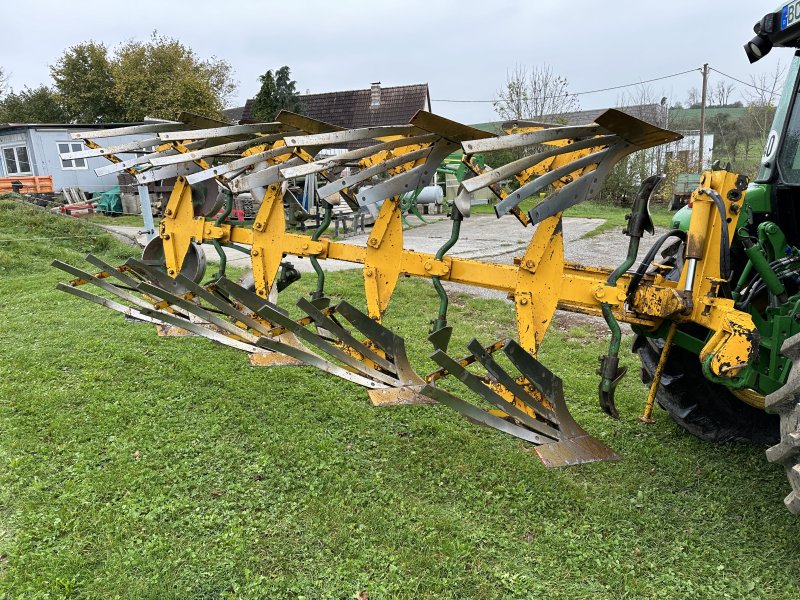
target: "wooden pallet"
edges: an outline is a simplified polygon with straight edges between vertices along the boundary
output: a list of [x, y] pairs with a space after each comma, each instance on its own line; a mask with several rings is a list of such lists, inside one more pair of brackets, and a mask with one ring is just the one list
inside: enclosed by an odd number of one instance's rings
[[10, 177], [4, 177], [0, 178], [0, 193], [7, 193], [13, 191], [12, 183], [19, 181], [22, 185], [22, 193], [53, 193], [53, 184], [51, 176], [12, 176]]

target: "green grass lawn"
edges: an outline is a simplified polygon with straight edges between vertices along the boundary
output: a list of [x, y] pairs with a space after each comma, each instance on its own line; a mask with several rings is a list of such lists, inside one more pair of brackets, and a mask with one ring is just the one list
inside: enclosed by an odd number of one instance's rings
[[[610, 420], [596, 408], [597, 359], [608, 341], [589, 326], [553, 328], [541, 350], [541, 360], [562, 378], [571, 412], [590, 432], [625, 456], [623, 461], [546, 471], [527, 444], [493, 430], [477, 427], [442, 406], [372, 407], [360, 387], [305, 367], [250, 368], [245, 355], [198, 338], [157, 338], [151, 325], [127, 323], [118, 315], [54, 290], [66, 276], [48, 265], [54, 257], [77, 264], [90, 251], [118, 263], [133, 252], [83, 221], [60, 219], [0, 202], [2, 240], [52, 236], [53, 242], [0, 242], [0, 318], [3, 334], [0, 386], [0, 598], [607, 598], [797, 598], [800, 522], [781, 505], [788, 486], [781, 470], [766, 463], [763, 447], [705, 444], [683, 433], [658, 409], [653, 427], [638, 422], [647, 392], [632, 373], [618, 388], [620, 421]], [[430, 366], [426, 334], [437, 300], [428, 282], [401, 280], [386, 319], [389, 326], [405, 337], [412, 361], [424, 373]], [[512, 333], [513, 317], [510, 304], [458, 295], [452, 299], [453, 354], [474, 336], [487, 343]], [[358, 272], [331, 273], [329, 294], [363, 303]], [[314, 285], [306, 275], [285, 293], [286, 306]], [[634, 374], [638, 369], [627, 338], [621, 358]]]
[[[79, 217], [90, 222], [106, 225], [114, 225], [137, 226], [144, 228], [142, 215], [128, 215], [110, 216], [96, 213]], [[154, 219], [156, 226], [158, 225], [160, 219]]]

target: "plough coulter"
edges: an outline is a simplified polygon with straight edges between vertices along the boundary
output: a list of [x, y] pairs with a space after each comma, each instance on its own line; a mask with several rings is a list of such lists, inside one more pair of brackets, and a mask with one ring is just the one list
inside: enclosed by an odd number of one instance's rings
[[[567, 127], [518, 122], [507, 124], [508, 135], [497, 136], [421, 111], [407, 124], [346, 130], [284, 111], [276, 122], [202, 127], [173, 123], [138, 126], [160, 140], [155, 151], [124, 160], [96, 141], [120, 132], [109, 130], [79, 134], [88, 146], [144, 181], [177, 178], [157, 235], [144, 250], [143, 257], [115, 267], [89, 255], [90, 271], [59, 262], [53, 263], [74, 278], [59, 289], [139, 320], [178, 328], [250, 354], [255, 365], [305, 364], [365, 387], [374, 405], [440, 402], [470, 419], [530, 442], [545, 465], [556, 466], [619, 458], [614, 452], [584, 431], [569, 414], [560, 379], [535, 358], [556, 308], [603, 316], [611, 327], [612, 343], [600, 366], [599, 390], [602, 409], [615, 416], [614, 391], [625, 370], [618, 368], [621, 320], [651, 332], [688, 322], [715, 332], [698, 354], [714, 378], [734, 380], [754, 352], [754, 322], [719, 293], [724, 286], [717, 248], [733, 229], [723, 216], [735, 210], [746, 181], [724, 171], [707, 172], [694, 206], [708, 208], [693, 232], [690, 261], [698, 263], [679, 280], [669, 280], [659, 267], [630, 273], [643, 232], [653, 230], [647, 203], [660, 178], [645, 180], [635, 202], [626, 233], [631, 237], [627, 261], [614, 271], [564, 263], [562, 211], [596, 195], [611, 167], [627, 154], [675, 139], [679, 136], [611, 109], [587, 125]], [[429, 185], [439, 164], [458, 150], [470, 171], [451, 207], [452, 237], [435, 255], [404, 249], [400, 199]], [[504, 291], [515, 304], [518, 337], [487, 343], [473, 340], [459, 359], [447, 354], [452, 327], [448, 322], [448, 300], [443, 280]], [[496, 214], [534, 231], [525, 253], [511, 265], [448, 257], [470, 212], [470, 194], [485, 187], [497, 195]], [[430, 278], [441, 301], [429, 335], [436, 372], [418, 375], [406, 355], [404, 340], [380, 323], [401, 275]], [[313, 173], [325, 180], [318, 190], [325, 214], [319, 227], [310, 236], [287, 230], [284, 208], [285, 181]], [[365, 248], [321, 237], [331, 220], [334, 197], [357, 209], [367, 205], [380, 206]], [[347, 261], [363, 268], [366, 313], [345, 301], [333, 304], [325, 293], [324, 259]], [[296, 303], [303, 317], [295, 320], [275, 302], [278, 289], [287, 284], [285, 256], [309, 258], [317, 275], [316, 291]], [[225, 276], [225, 246], [247, 251], [252, 262], [252, 284], [240, 285]], [[245, 191], [263, 200], [252, 224], [238, 225], [226, 221], [234, 195]], [[492, 170], [478, 168], [472, 155], [522, 148], [521, 158]], [[444, 378], [454, 378], [493, 407], [485, 410], [440, 387]], [[205, 283], [205, 260], [200, 244], [213, 244], [220, 254], [220, 272]], [[549, 189], [550, 194], [525, 213], [519, 208], [522, 201]], [[515, 179], [516, 189], [506, 193], [499, 183]]]

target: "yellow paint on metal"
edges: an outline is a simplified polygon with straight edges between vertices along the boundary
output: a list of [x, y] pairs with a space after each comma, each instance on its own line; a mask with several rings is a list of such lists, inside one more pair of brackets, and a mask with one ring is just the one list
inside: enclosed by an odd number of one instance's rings
[[[431, 143], [414, 143], [413, 140], [409, 140], [409, 145], [396, 147], [389, 150], [379, 151], [360, 160], [358, 165], [362, 168], [367, 168], [388, 160], [425, 148], [430, 147]], [[395, 174], [406, 170], [421, 163], [419, 159], [412, 165], [405, 163], [389, 170], [390, 173]], [[376, 138], [377, 141], [384, 142], [394, 141], [408, 136], [395, 135]]]
[[[159, 226], [161, 239], [163, 243], [167, 273], [174, 278], [180, 272], [184, 258], [193, 239], [203, 238], [202, 219], [195, 222], [191, 188], [183, 177], [178, 177], [169, 199], [162, 219]], [[201, 224], [198, 232], [198, 224]]]
[[[177, 142], [173, 142], [172, 147], [180, 153], [184, 154], [192, 152], [192, 150], [184, 145]], [[211, 168], [208, 162], [202, 158], [197, 159], [192, 161], [199, 167], [204, 170]]]
[[640, 418], [643, 422], [650, 424], [655, 422], [652, 418], [652, 413], [656, 396], [663, 372], [665, 366], [669, 355], [677, 328], [677, 324], [673, 322], [670, 327], [662, 348], [658, 363], [655, 370], [649, 391], [648, 396], [643, 414]]
[[561, 213], [540, 223], [523, 257], [519, 262], [514, 300], [516, 309], [519, 344], [534, 357], [556, 310], [563, 281], [564, 257]]
[[263, 298], [267, 298], [278, 271], [283, 255], [283, 242], [286, 235], [285, 217], [282, 199], [283, 194], [279, 183], [268, 186], [253, 225], [254, 230], [251, 251], [251, 261], [253, 270], [256, 293]]
[[[534, 178], [561, 167], [597, 151], [602, 147], [596, 147], [579, 150], [546, 159], [535, 165], [522, 171], [515, 176], [520, 186], [524, 185]], [[552, 184], [554, 188], [558, 189], [584, 174], [595, 169], [595, 165], [588, 165], [561, 178]], [[505, 130], [508, 134], [529, 133], [539, 131], [547, 128], [542, 126], [515, 126]], [[545, 142], [542, 145], [562, 147], [574, 141], [569, 139], [559, 139]]]
[[[385, 201], [370, 234], [366, 248], [324, 239], [316, 241], [305, 235], [286, 232], [280, 184], [268, 187], [253, 227], [226, 224], [217, 226], [201, 217], [194, 217], [190, 187], [179, 177], [160, 226], [169, 274], [178, 273], [191, 241], [206, 242], [215, 239], [250, 246], [257, 293], [266, 298], [284, 255], [330, 258], [363, 265], [368, 314], [379, 321], [388, 306], [400, 274], [428, 278], [435, 276], [448, 281], [503, 291], [514, 298], [520, 344], [535, 355], [556, 308], [599, 316], [601, 303], [607, 303], [618, 320], [655, 330], [666, 318], [678, 323], [695, 322], [713, 332], [700, 354], [701, 360], [711, 356], [711, 370], [717, 376], [734, 376], [754, 353], [754, 326], [749, 315], [736, 310], [732, 300], [720, 297], [719, 241], [723, 227], [708, 195], [695, 194], [695, 210], [690, 227], [693, 251], [699, 258], [692, 296], [684, 297], [685, 282], [666, 281], [660, 272], [644, 277], [629, 305], [625, 303], [630, 276], [624, 274], [614, 287], [605, 284], [611, 270], [565, 263], [559, 216], [540, 222], [524, 255], [512, 265], [449, 257], [438, 261], [434, 255], [404, 249], [399, 197]], [[736, 186], [736, 175], [722, 171], [704, 173], [702, 186], [717, 190], [729, 210], [728, 192]], [[314, 158], [299, 148], [293, 153], [308, 162]], [[735, 223], [726, 223], [724, 232], [733, 237]], [[415, 146], [394, 149], [392, 156], [401, 155]], [[467, 165], [474, 171], [478, 168], [468, 159]]]
[[[740, 205], [741, 194], [731, 194], [732, 190], [737, 190], [738, 174], [723, 170], [703, 172], [699, 187], [692, 195], [693, 206], [687, 241], [687, 257], [697, 257], [697, 267], [691, 295], [691, 313], [682, 320], [695, 322], [709, 329], [712, 335], [701, 351], [699, 357], [702, 362], [712, 355], [710, 369], [714, 375], [722, 377], [734, 377], [757, 352], [756, 329], [750, 315], [735, 309], [733, 300], [721, 297], [720, 288], [724, 283], [720, 278], [720, 243], [723, 232], [731, 242], [735, 232], [736, 216], [730, 204]], [[728, 219], [726, 223], [720, 223], [720, 215], [711, 197], [702, 190], [711, 189], [717, 192], [722, 199]], [[678, 284], [678, 289], [686, 289], [686, 268]], [[735, 202], [731, 201], [730, 196], [736, 198]]]
[[285, 146], [285, 142], [282, 140], [278, 140], [273, 143], [268, 143], [256, 145], [249, 148], [242, 152], [242, 156], [245, 157], [261, 153], [272, 149], [276, 149]]
[[395, 197], [384, 202], [368, 240], [363, 269], [368, 315], [374, 319], [380, 320], [388, 305], [401, 271], [403, 251], [403, 233], [399, 198]]
[[749, 388], [744, 388], [742, 389], [732, 389], [730, 390], [739, 400], [756, 408], [761, 410], [765, 410], [765, 396]]

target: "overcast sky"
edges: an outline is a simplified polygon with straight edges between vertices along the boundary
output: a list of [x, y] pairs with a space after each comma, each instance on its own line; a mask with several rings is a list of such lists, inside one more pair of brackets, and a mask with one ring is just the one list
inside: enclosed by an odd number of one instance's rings
[[[498, 120], [490, 103], [447, 103], [439, 99], [492, 100], [502, 85], [511, 66], [548, 63], [556, 73], [568, 78], [570, 91], [579, 92], [640, 81], [701, 67], [703, 63], [745, 81], [758, 72], [774, 70], [779, 59], [786, 66], [792, 54], [777, 49], [755, 66], [749, 65], [741, 46], [753, 36], [752, 25], [778, 3], [771, 0], [674, 0], [667, 2], [620, 0], [546, 0], [508, 1], [437, 0], [373, 1], [348, 0], [218, 1], [139, 0], [135, 3], [49, 0], [4, 1], [0, 13], [4, 25], [0, 41], [0, 65], [9, 75], [13, 89], [50, 83], [49, 68], [68, 46], [93, 39], [112, 47], [128, 39], [146, 40], [153, 30], [181, 40], [201, 57], [217, 56], [231, 62], [239, 88], [231, 104], [240, 105], [257, 92], [259, 74], [288, 64], [301, 93], [366, 88], [375, 80], [386, 86], [428, 82], [435, 112], [468, 123]], [[701, 83], [700, 71], [649, 84], [655, 96], [684, 102], [688, 89]], [[581, 109], [614, 106], [623, 90], [579, 96]], [[712, 72], [711, 85], [721, 76]]]

